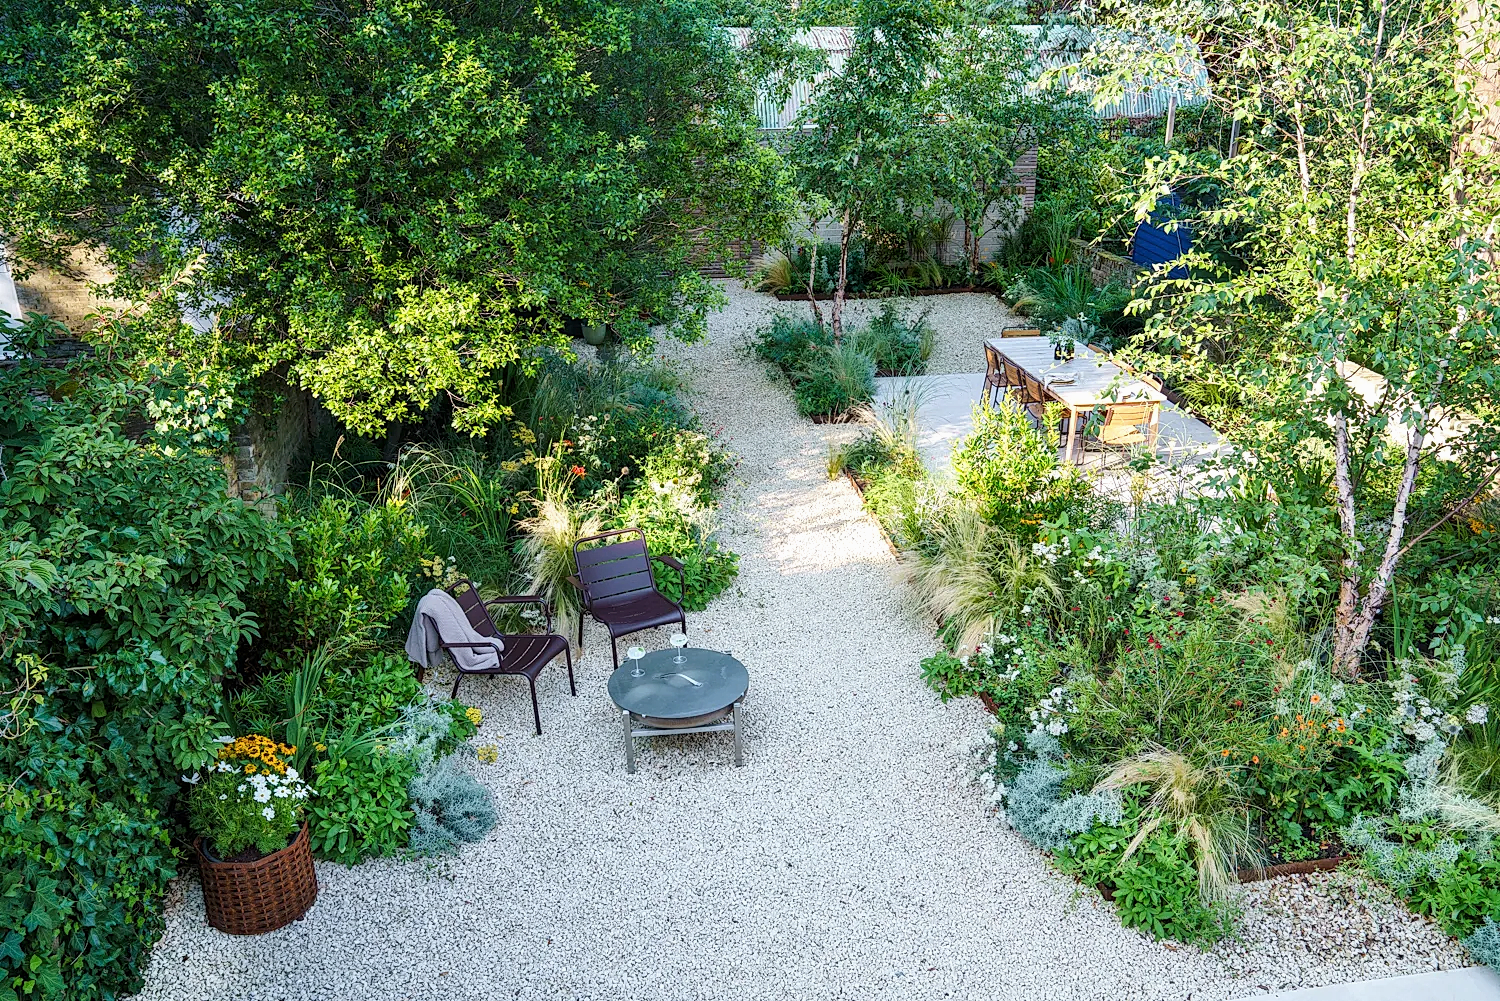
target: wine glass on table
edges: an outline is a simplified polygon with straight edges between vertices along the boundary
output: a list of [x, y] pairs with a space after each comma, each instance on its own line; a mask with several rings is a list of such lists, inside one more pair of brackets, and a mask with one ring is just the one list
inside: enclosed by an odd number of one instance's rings
[[643, 648], [639, 646], [631, 646], [627, 652], [627, 657], [633, 662], [633, 669], [630, 673], [631, 677], [639, 678], [644, 676], [644, 672], [640, 665], [641, 659], [645, 656], [645, 652]]
[[670, 637], [670, 642], [678, 650], [672, 662], [678, 665], [684, 664], [685, 660], [682, 651], [688, 642], [688, 638], [685, 632], [680, 631], [673, 633]]

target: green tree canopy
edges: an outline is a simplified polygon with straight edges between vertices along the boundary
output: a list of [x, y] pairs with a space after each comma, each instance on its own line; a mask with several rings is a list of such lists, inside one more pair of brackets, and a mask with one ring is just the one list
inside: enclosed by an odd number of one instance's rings
[[348, 425], [366, 432], [421, 414], [441, 393], [452, 397], [458, 426], [478, 432], [504, 415], [504, 368], [561, 339], [565, 318], [612, 322], [628, 338], [645, 338], [648, 319], [694, 337], [717, 293], [694, 269], [735, 239], [776, 237], [784, 210], [779, 160], [757, 142], [748, 73], [704, 0], [542, 2], [195, 0], [169, 5], [27, 0], [0, 16], [0, 180], [12, 197], [6, 235], [19, 262], [56, 262], [78, 242], [105, 247], [126, 293], [141, 297], [168, 282], [219, 314], [219, 331], [208, 339], [168, 320], [151, 350], [171, 355], [200, 353], [249, 376], [281, 363]]

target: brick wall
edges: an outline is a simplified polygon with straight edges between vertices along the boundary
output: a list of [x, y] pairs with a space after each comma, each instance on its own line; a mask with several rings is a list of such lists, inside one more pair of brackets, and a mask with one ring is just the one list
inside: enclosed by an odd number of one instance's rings
[[1086, 241], [1076, 238], [1072, 241], [1080, 262], [1088, 267], [1092, 281], [1097, 286], [1102, 286], [1114, 278], [1120, 278], [1131, 284], [1144, 269], [1134, 263], [1129, 259], [1092, 246]]
[[113, 280], [113, 274], [96, 255], [75, 251], [70, 257], [66, 272], [47, 268], [36, 268], [26, 279], [15, 279], [16, 299], [23, 313], [36, 312], [45, 314], [65, 325], [77, 335], [93, 327], [87, 318], [104, 307], [126, 308], [129, 301], [96, 296], [90, 286], [107, 284]]

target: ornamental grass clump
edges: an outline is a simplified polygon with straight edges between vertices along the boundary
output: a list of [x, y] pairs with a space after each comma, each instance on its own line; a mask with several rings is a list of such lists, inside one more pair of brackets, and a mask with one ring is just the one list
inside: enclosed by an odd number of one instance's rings
[[229, 860], [253, 850], [260, 857], [285, 848], [302, 823], [306, 800], [313, 791], [286, 759], [295, 753], [297, 748], [257, 735], [238, 738], [221, 749], [214, 763], [186, 778], [194, 787], [189, 798], [191, 824], [218, 858]]
[[1238, 862], [1253, 858], [1256, 848], [1250, 831], [1248, 807], [1224, 774], [1215, 769], [1197, 767], [1179, 752], [1162, 749], [1146, 752], [1117, 763], [1095, 789], [1116, 791], [1142, 785], [1152, 788], [1141, 825], [1124, 852], [1123, 860], [1128, 860], [1159, 827], [1184, 840], [1191, 848], [1197, 871], [1199, 892], [1204, 900], [1223, 900], [1236, 880], [1235, 871]]
[[913, 554], [908, 577], [921, 601], [944, 625], [944, 636], [955, 650], [971, 650], [1008, 622], [1020, 621], [1025, 608], [1040, 610], [1053, 606], [1062, 593], [1050, 567], [1014, 538], [991, 525], [980, 512], [961, 504], [947, 504], [930, 518], [923, 546]]

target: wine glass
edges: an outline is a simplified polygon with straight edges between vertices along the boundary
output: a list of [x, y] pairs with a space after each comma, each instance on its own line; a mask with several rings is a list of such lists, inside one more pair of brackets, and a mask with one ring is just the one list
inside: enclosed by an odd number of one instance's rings
[[670, 637], [670, 642], [678, 650], [672, 662], [679, 665], [683, 664], [685, 660], [682, 651], [688, 642], [688, 638], [685, 632], [680, 631], [673, 633]]
[[633, 663], [633, 669], [630, 673], [631, 677], [639, 678], [644, 676], [644, 672], [640, 665], [641, 659], [645, 656], [645, 652], [643, 648], [639, 646], [631, 646], [627, 652], [627, 656]]

